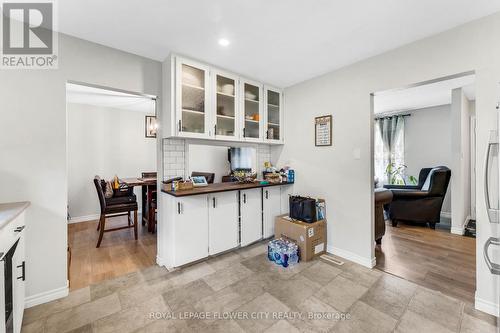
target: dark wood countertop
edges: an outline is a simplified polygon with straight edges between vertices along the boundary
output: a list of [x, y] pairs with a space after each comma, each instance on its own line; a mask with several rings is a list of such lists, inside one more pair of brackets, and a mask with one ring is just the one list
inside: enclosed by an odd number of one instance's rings
[[260, 182], [248, 183], [229, 182], [227, 183], [218, 183], [210, 184], [206, 186], [202, 187], [196, 187], [192, 189], [186, 190], [180, 190], [174, 191], [170, 190], [170, 184], [166, 185], [162, 185], [162, 192], [176, 197], [180, 197], [197, 195], [213, 193], [231, 191], [242, 190], [256, 188], [261, 188], [273, 186], [277, 186], [290, 185], [294, 183], [287, 183], [266, 184], [260, 184]]

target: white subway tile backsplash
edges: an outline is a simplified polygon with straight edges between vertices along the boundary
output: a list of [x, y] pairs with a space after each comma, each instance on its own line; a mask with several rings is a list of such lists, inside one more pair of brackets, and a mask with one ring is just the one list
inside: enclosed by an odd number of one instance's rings
[[[163, 139], [163, 151], [164, 179], [168, 179], [176, 177], [185, 177], [185, 157], [187, 147], [185, 139]], [[257, 168], [258, 178], [262, 177], [262, 172], [264, 169], [264, 162], [269, 162], [271, 159], [271, 146], [266, 144], [257, 144]]]

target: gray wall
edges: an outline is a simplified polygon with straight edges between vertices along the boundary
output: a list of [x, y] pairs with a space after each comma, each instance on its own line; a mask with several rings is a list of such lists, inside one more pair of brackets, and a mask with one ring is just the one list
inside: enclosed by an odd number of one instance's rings
[[[68, 119], [68, 209], [73, 221], [91, 220], [97, 218], [100, 212], [100, 208], [93, 180], [94, 176], [98, 175], [105, 180], [109, 180], [116, 175], [121, 178], [141, 176], [141, 172], [149, 172], [156, 171], [156, 138], [145, 138], [145, 115], [154, 115], [154, 108], [149, 114], [144, 112], [81, 104], [67, 103]], [[135, 191], [141, 208], [141, 189], [136, 186]]]
[[[452, 126], [451, 121], [451, 105], [439, 106], [416, 110], [411, 110], [411, 116], [405, 119], [405, 164], [408, 166], [407, 171], [408, 175], [414, 175], [418, 180], [418, 174], [422, 168], [431, 167], [442, 165], [447, 166], [451, 169], [452, 156], [451, 151]], [[450, 185], [449, 186], [441, 212], [451, 213]]]
[[[327, 206], [327, 232], [328, 250], [370, 267], [375, 261], [373, 243], [373, 125], [371, 93], [397, 88], [449, 75], [476, 70], [476, 106], [477, 134], [476, 175], [484, 175], [484, 155], [490, 129], [497, 127], [495, 106], [498, 99], [498, 83], [500, 79], [500, 17], [499, 13], [433, 36], [285, 89], [285, 146], [272, 148], [278, 156], [278, 164], [290, 164], [296, 171], [295, 193], [325, 198]], [[495, 230], [488, 220], [485, 208], [482, 182], [478, 181], [476, 186], [478, 232], [477, 237], [477, 280], [476, 307], [492, 313], [498, 312], [498, 295], [499, 277], [491, 274], [483, 259], [483, 246], [488, 237], [495, 234]], [[333, 115], [333, 145], [329, 147], [314, 147], [314, 116]], [[500, 260], [500, 255], [495, 255], [493, 260]]]
[[31, 201], [26, 217], [26, 238], [27, 280], [26, 294], [29, 306], [67, 292], [66, 254], [67, 240], [67, 224], [66, 219], [67, 193], [66, 108], [65, 97], [67, 80], [72, 80], [156, 95], [161, 93], [161, 63], [64, 35], [59, 35], [59, 70], [0, 70], [0, 155], [2, 159], [0, 166], [0, 202]]

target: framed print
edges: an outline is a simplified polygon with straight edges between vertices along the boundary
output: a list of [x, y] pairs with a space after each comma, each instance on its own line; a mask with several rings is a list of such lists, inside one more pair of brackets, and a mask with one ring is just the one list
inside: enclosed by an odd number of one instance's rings
[[148, 138], [156, 138], [157, 128], [156, 116], [145, 116], [145, 137]]
[[315, 117], [315, 146], [332, 146], [332, 115], [327, 115], [325, 116]]

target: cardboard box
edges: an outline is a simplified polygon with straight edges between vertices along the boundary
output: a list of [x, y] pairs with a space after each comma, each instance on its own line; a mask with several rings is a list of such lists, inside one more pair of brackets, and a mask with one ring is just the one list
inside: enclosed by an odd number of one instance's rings
[[297, 244], [299, 248], [299, 256], [301, 261], [309, 261], [316, 257], [326, 253], [326, 220], [322, 220], [311, 223], [304, 222], [290, 219], [287, 214], [276, 217], [275, 222], [275, 238], [289, 239]]

